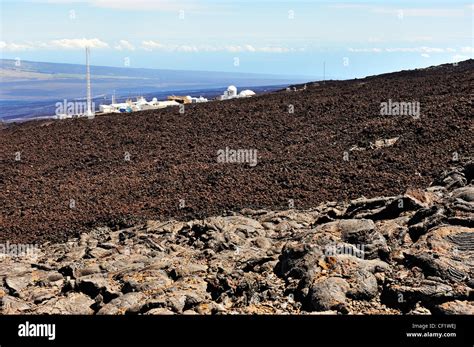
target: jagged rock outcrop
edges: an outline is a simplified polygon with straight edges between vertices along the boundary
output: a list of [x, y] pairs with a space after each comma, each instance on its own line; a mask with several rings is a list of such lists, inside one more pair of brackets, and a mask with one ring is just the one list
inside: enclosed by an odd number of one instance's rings
[[2, 314], [217, 314], [315, 313], [344, 314], [398, 313], [415, 314], [473, 314], [474, 284], [474, 231], [472, 224], [474, 206], [473, 165], [469, 163], [447, 171], [426, 190], [408, 190], [404, 195], [369, 199], [362, 198], [346, 203], [326, 203], [308, 211], [272, 211], [247, 209], [229, 216], [220, 216], [187, 222], [175, 221], [149, 221], [145, 224], [118, 230], [102, 227], [62, 244], [44, 244], [31, 253], [15, 256], [3, 255], [0, 259], [0, 293]]

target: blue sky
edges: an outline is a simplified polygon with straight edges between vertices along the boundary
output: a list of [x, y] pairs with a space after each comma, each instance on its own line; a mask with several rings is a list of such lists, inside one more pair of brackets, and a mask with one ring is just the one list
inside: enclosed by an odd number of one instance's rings
[[1, 0], [1, 26], [0, 49], [2, 58], [67, 63], [84, 63], [83, 46], [92, 46], [92, 63], [97, 65], [243, 72], [254, 72], [321, 77], [325, 61], [327, 78], [350, 78], [462, 60], [473, 58], [473, 2], [443, 1], [277, 1], [256, 0], [252, 1], [90, 0], [81, 1], [59, 0]]

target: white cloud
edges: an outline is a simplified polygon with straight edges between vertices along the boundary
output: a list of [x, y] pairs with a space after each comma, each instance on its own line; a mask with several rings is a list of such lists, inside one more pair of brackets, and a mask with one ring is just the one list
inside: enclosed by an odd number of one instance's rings
[[176, 51], [181, 52], [198, 52], [199, 50], [200, 49], [196, 46], [192, 45], [181, 45], [176, 47]]
[[425, 58], [430, 58], [430, 55], [426, 53], [422, 53], [421, 56]]
[[83, 38], [81, 39], [65, 39], [53, 40], [48, 43], [51, 48], [72, 49], [82, 49], [86, 47], [95, 48], [108, 48], [109, 46], [108, 44], [96, 38], [92, 39], [87, 39]]
[[251, 45], [248, 45], [248, 44], [244, 46], [247, 51], [252, 52], [256, 52], [257, 50], [256, 48]]
[[132, 44], [125, 40], [120, 40], [118, 44], [116, 46], [115, 44], [115, 49], [120, 50], [127, 50], [134, 51], [135, 49], [135, 48]]
[[386, 53], [387, 52], [413, 52], [432, 53], [442, 53], [446, 51], [446, 49], [442, 48], [430, 47], [422, 46], [424, 47], [419, 47], [399, 48], [385, 48]]
[[293, 50], [291, 50], [285, 47], [262, 47], [257, 50], [258, 52], [271, 53], [287, 53]]
[[107, 48], [110, 46], [108, 44], [96, 38], [92, 39], [63, 39], [53, 40], [45, 42], [39, 41], [28, 41], [21, 43], [17, 43], [1, 41], [0, 45], [0, 49], [6, 51], [22, 51], [26, 50], [47, 49], [84, 49], [87, 45], [91, 48]]
[[257, 47], [250, 45], [246, 44], [248, 45], [239, 46], [241, 45], [233, 46], [227, 46], [226, 45], [225, 50], [232, 53], [248, 52], [273, 53], [287, 53], [291, 51], [294, 51], [294, 49], [290, 49], [283, 47], [273, 46], [269, 46]]
[[151, 51], [155, 49], [165, 49], [166, 47], [166, 46], [156, 41], [148, 40], [150, 41], [143, 41], [142, 44], [142, 48], [148, 51]]
[[350, 48], [348, 49], [350, 52], [357, 53], [381, 53], [383, 50], [380, 48]]
[[[276, 46], [257, 46], [248, 44], [220, 46], [212, 45], [178, 44], [173, 44], [163, 43], [153, 40], [143, 40], [138, 48], [149, 51], [180, 52], [187, 53], [210, 52], [248, 53], [275, 53], [304, 52], [305, 48], [291, 48]], [[97, 38], [89, 39], [83, 38], [81, 39], [58, 39], [45, 42], [39, 41], [32, 42], [28, 41], [21, 43], [16, 43], [0, 41], [0, 49], [4, 51], [16, 51], [40, 49], [44, 49], [49, 50], [54, 49], [58, 50], [71, 49], [82, 49], [88, 47], [95, 49], [113, 48], [117, 50], [127, 50], [132, 51], [136, 50], [135, 45], [126, 40], [120, 40], [115, 45], [111, 45]]]
[[257, 52], [262, 53], [287, 53], [291, 51], [297, 51], [294, 49], [290, 49], [285, 47], [271, 46], [267, 46], [257, 47], [249, 44], [239, 45], [216, 46], [208, 45], [192, 45], [184, 44], [180, 45], [174, 44], [163, 44], [156, 41], [150, 40], [142, 42], [141, 48], [148, 51], [159, 50], [169, 52], [186, 52], [190, 53], [205, 52], [220, 52], [241, 53], [246, 52], [253, 53]]
[[7, 51], [21, 51], [30, 50], [34, 48], [34, 47], [28, 44], [20, 44], [2, 41], [0, 41], [0, 50]]
[[208, 45], [200, 45], [199, 48], [201, 51], [208, 52], [216, 52], [220, 50], [220, 48], [216, 46]]
[[238, 46], [226, 46], [225, 48], [228, 52], [235, 53], [242, 52], [244, 47], [236, 45]]

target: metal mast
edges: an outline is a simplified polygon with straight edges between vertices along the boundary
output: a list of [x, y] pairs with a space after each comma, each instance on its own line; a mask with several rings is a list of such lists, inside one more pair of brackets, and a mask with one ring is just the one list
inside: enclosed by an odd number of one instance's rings
[[323, 83], [325, 80], [325, 74], [326, 70], [325, 65], [325, 60], [323, 63]]
[[89, 59], [90, 51], [88, 45], [86, 48], [86, 73], [87, 93], [87, 116], [90, 117], [94, 115], [92, 109], [91, 85], [90, 74], [90, 70]]

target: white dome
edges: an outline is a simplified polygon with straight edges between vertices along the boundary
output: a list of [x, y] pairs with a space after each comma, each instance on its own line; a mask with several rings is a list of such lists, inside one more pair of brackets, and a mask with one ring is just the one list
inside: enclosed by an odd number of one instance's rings
[[237, 88], [233, 85], [229, 85], [227, 89], [228, 95], [233, 96], [237, 95]]
[[255, 94], [256, 93], [251, 90], [244, 90], [239, 93], [240, 98], [241, 97], [249, 97], [255, 95]]

